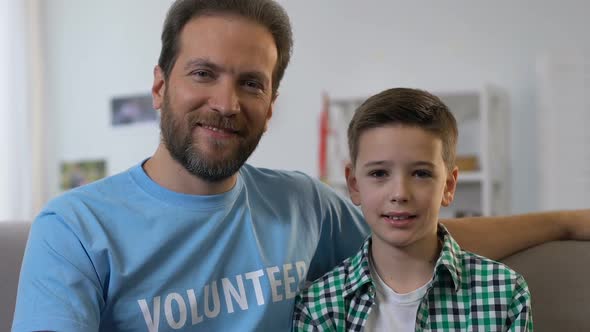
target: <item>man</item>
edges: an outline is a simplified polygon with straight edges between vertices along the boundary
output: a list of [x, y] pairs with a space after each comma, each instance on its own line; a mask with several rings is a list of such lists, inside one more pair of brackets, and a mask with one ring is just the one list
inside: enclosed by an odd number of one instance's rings
[[[244, 164], [268, 126], [280, 82], [290, 57], [292, 42], [289, 20], [282, 8], [271, 0], [178, 0], [171, 7], [164, 26], [160, 59], [154, 71], [153, 103], [161, 112], [161, 142], [154, 155], [127, 171], [66, 193], [48, 204], [33, 223], [22, 267], [13, 331], [158, 331], [181, 330], [228, 331], [280, 331], [289, 329], [295, 293], [303, 282], [320, 276], [359, 248], [367, 230], [358, 210], [321, 183], [303, 174], [257, 168]], [[573, 232], [580, 234], [583, 225], [577, 222], [589, 217], [586, 211], [506, 218], [457, 221], [450, 221], [445, 224], [461, 244], [474, 251], [496, 257]], [[482, 231], [495, 239], [487, 243], [473, 240]]]

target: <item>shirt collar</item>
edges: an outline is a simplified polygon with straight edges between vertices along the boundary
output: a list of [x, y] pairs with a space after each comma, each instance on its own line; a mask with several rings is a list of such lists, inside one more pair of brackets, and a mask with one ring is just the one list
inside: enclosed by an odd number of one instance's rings
[[[458, 292], [461, 288], [461, 272], [460, 256], [461, 250], [459, 246], [442, 224], [439, 224], [437, 232], [439, 238], [442, 242], [442, 249], [434, 269], [435, 273], [433, 278], [433, 282], [438, 281], [443, 273], [448, 273], [452, 279], [455, 292]], [[365, 241], [361, 249], [355, 255], [351, 257], [350, 262], [346, 268], [347, 279], [346, 280], [343, 295], [345, 297], [355, 293], [359, 290], [372, 285], [372, 281], [369, 268], [369, 254], [371, 243], [370, 235]]]
[[361, 249], [350, 259], [350, 263], [346, 268], [346, 274], [347, 276], [343, 293], [344, 298], [360, 289], [372, 285], [372, 281], [369, 268], [369, 249], [371, 245], [371, 237], [369, 236], [365, 241]]
[[462, 271], [461, 258], [460, 256], [462, 251], [457, 242], [452, 237], [444, 226], [439, 223], [437, 234], [442, 243], [442, 248], [439, 257], [435, 266], [435, 273], [434, 280], [441, 278], [441, 274], [446, 271], [451, 277], [455, 292], [458, 292], [461, 288], [461, 279]]

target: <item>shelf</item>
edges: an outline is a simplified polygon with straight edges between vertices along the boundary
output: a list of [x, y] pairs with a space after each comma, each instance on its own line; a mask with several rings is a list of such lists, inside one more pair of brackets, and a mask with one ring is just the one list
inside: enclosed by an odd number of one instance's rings
[[484, 176], [482, 172], [478, 171], [468, 171], [464, 172], [459, 172], [458, 179], [457, 183], [467, 183], [482, 182], [484, 178]]

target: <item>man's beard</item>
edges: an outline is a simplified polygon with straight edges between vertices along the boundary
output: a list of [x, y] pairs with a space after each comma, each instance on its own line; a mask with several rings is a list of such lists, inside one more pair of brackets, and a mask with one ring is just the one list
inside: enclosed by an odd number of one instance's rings
[[[264, 132], [264, 126], [252, 130], [242, 121], [225, 117], [213, 112], [199, 115], [197, 110], [187, 117], [188, 123], [179, 122], [173, 112], [167, 96], [165, 96], [161, 114], [160, 128], [163, 142], [173, 159], [180, 163], [187, 171], [201, 179], [210, 182], [217, 182], [229, 178], [238, 172], [257, 146]], [[215, 127], [230, 128], [238, 131], [238, 147], [225, 159], [215, 161], [207, 159], [204, 153], [198, 146], [198, 142], [193, 142], [192, 130], [200, 123], [204, 123]], [[205, 144], [211, 144], [222, 153], [225, 153], [224, 149], [228, 149], [226, 142], [214, 141]]]

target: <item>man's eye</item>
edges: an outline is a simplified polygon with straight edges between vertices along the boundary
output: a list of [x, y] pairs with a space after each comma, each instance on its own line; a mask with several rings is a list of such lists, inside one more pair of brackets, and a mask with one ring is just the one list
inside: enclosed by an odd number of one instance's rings
[[261, 90], [264, 88], [262, 84], [257, 81], [253, 80], [245, 80], [243, 83], [243, 85], [250, 89]]
[[199, 78], [211, 78], [212, 76], [212, 75], [209, 71], [203, 70], [196, 70], [191, 73], [191, 74]]

